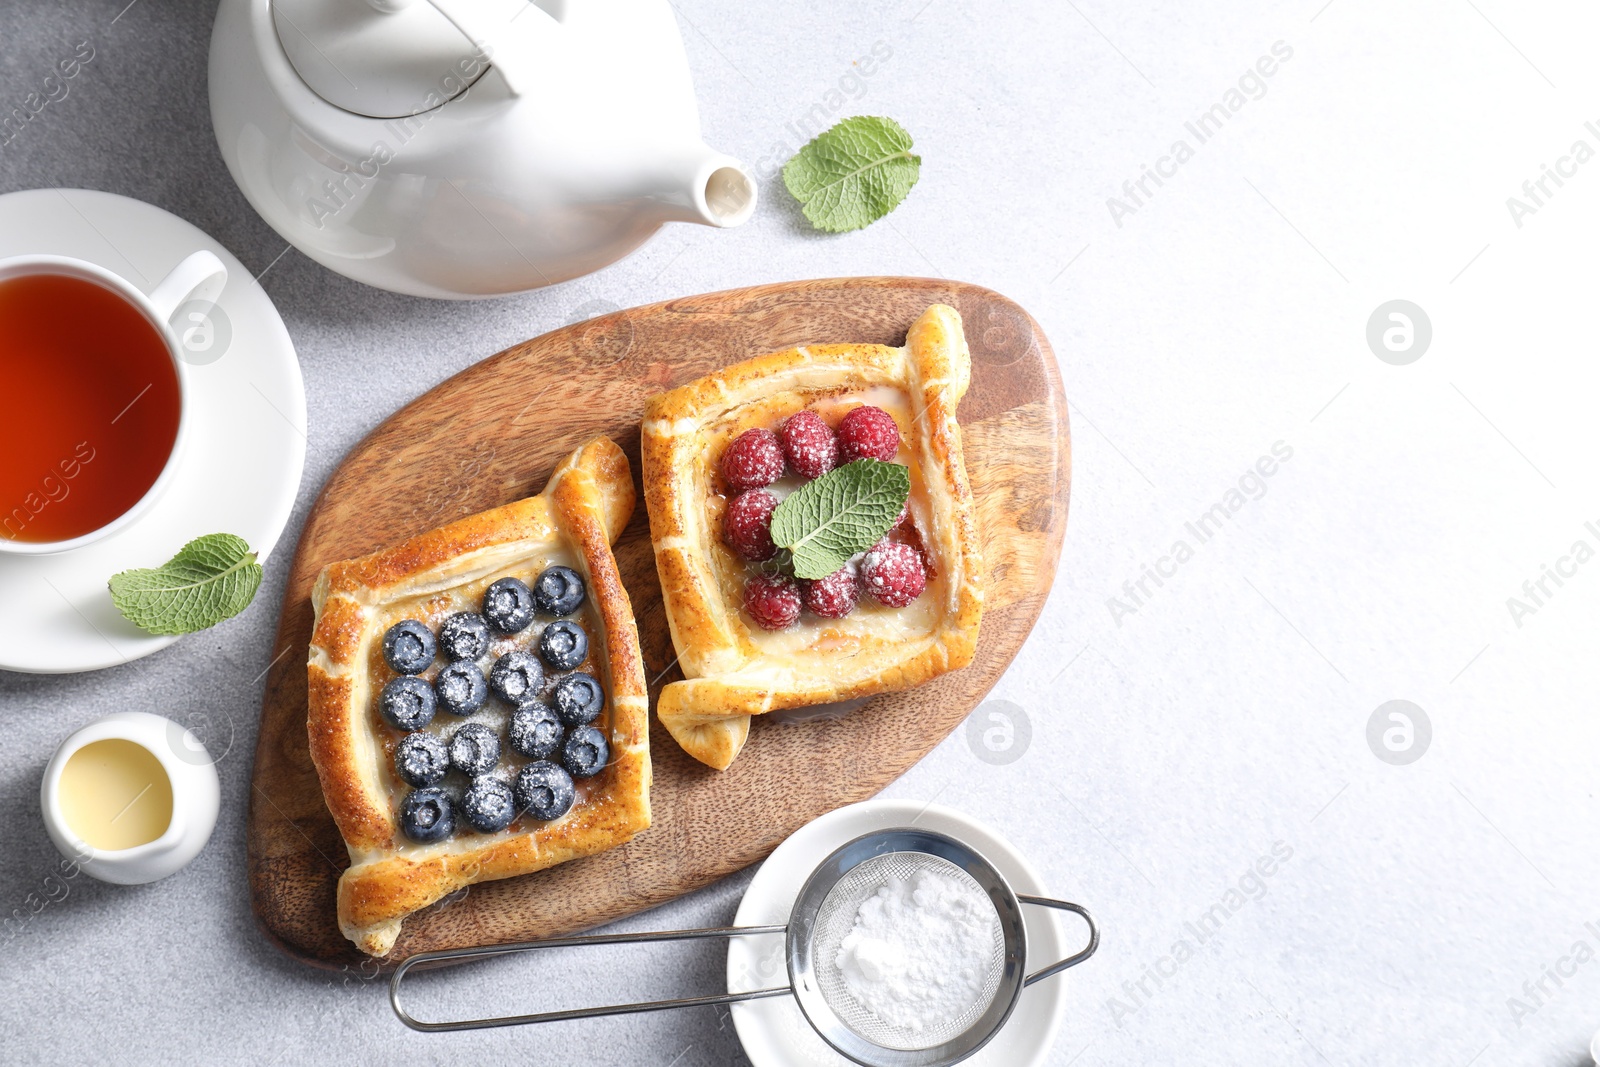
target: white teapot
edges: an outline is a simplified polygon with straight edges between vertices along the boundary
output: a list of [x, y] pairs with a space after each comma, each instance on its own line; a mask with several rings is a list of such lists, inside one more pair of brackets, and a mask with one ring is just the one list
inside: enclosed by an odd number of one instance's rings
[[705, 147], [683, 47], [668, 0], [222, 0], [213, 32], [209, 73], [212, 119], [223, 158], [248, 200], [280, 234], [322, 265], [367, 284], [423, 297], [470, 298], [524, 291], [592, 272], [632, 252], [668, 220], [737, 227], [754, 212], [757, 185], [742, 163]]

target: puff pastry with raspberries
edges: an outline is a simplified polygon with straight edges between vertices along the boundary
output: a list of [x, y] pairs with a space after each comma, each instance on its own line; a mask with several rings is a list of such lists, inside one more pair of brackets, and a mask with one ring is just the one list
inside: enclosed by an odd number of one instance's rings
[[[982, 609], [983, 569], [955, 410], [970, 381], [970, 357], [957, 311], [937, 304], [915, 319], [903, 348], [869, 344], [810, 344], [750, 359], [648, 401], [642, 431], [642, 473], [654, 547], [669, 623], [684, 679], [665, 686], [658, 700], [657, 718], [688, 753], [718, 770], [728, 767], [747, 740], [751, 716], [781, 709], [841, 701], [914, 686], [972, 662]], [[907, 507], [885, 536], [834, 573], [813, 582], [795, 579], [789, 553], [772, 543], [774, 507], [800, 487], [858, 459], [901, 464], [910, 474]]]

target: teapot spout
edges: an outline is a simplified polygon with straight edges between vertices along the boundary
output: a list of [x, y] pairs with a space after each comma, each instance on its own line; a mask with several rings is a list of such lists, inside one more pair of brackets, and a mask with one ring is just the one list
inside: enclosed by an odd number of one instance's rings
[[668, 169], [654, 198], [661, 207], [664, 220], [693, 222], [720, 228], [736, 227], [747, 221], [754, 212], [758, 196], [756, 181], [742, 163], [731, 157], [700, 145]]

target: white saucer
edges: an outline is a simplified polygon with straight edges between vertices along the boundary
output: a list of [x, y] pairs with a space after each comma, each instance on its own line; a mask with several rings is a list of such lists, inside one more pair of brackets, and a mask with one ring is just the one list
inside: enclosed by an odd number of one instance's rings
[[[1045, 885], [1021, 854], [995, 832], [953, 809], [897, 800], [873, 800], [838, 809], [797, 830], [770, 855], [751, 882], [734, 920], [734, 926], [785, 924], [799, 890], [816, 866], [837, 847], [870, 831], [907, 826], [944, 833], [976, 849], [1000, 871], [1017, 894], [1048, 895]], [[832, 1050], [811, 1028], [792, 996], [733, 1004], [731, 1017], [753, 1067], [854, 1067], [851, 1062]], [[1066, 1003], [1070, 971], [1026, 988], [1004, 1029], [964, 1064], [995, 1067], [1031, 1067], [1044, 1061], [1055, 1039]], [[730, 939], [727, 972], [730, 993], [788, 985], [783, 935], [762, 935]], [[1050, 911], [1023, 905], [1027, 936], [1027, 968], [1030, 972], [1048, 966], [1068, 954]]]
[[295, 350], [279, 315], [250, 272], [219, 243], [192, 225], [152, 205], [108, 193], [80, 190], [34, 190], [0, 195], [0, 258], [27, 253], [67, 255], [102, 265], [147, 289], [188, 254], [203, 248], [214, 252], [228, 268], [228, 282], [218, 302], [231, 328], [231, 342], [219, 358], [190, 366], [192, 432], [171, 485], [148, 513], [127, 528], [75, 551], [47, 556], [0, 556], [0, 669], [40, 673], [76, 672], [126, 663], [169, 646], [177, 638], [149, 636], [122, 618], [111, 603], [106, 582], [118, 570], [161, 565], [193, 537], [216, 532], [237, 533], [264, 559], [283, 531], [295, 499], [304, 462], [306, 413], [303, 383]]

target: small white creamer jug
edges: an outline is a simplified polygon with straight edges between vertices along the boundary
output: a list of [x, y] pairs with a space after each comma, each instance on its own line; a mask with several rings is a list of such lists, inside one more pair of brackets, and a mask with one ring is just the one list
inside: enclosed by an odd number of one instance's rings
[[117, 884], [140, 884], [166, 877], [188, 864], [208, 842], [219, 813], [221, 787], [211, 756], [191, 731], [170, 719], [143, 712], [122, 712], [95, 721], [68, 736], [47, 765], [41, 786], [41, 805], [48, 834], [60, 853], [96, 879]]

